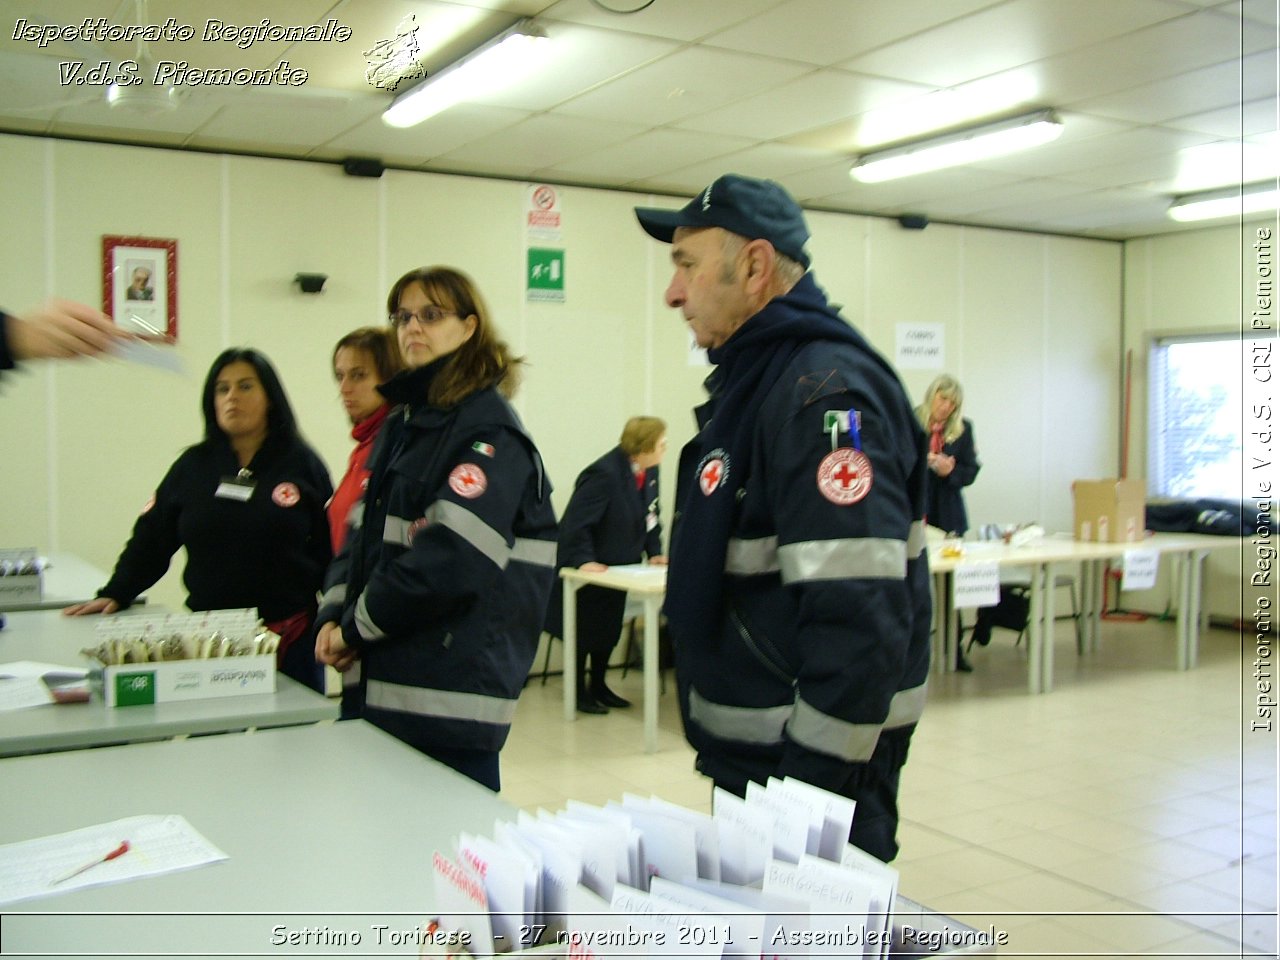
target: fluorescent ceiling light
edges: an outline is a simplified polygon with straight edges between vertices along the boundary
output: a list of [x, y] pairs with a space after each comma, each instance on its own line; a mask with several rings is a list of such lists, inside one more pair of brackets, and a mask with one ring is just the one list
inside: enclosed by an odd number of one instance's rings
[[1168, 211], [1168, 216], [1176, 221], [1189, 222], [1268, 212], [1275, 213], [1280, 203], [1280, 188], [1272, 181], [1184, 196], [1175, 198]]
[[383, 122], [396, 127], [407, 127], [417, 124], [465, 99], [477, 99], [522, 79], [539, 60], [549, 41], [544, 32], [529, 19], [522, 19], [465, 56], [396, 97], [382, 115]]
[[970, 163], [1024, 149], [1051, 141], [1061, 134], [1063, 126], [1051, 109], [1045, 109], [1009, 119], [971, 127], [860, 155], [850, 170], [851, 177], [862, 182], [873, 183]]

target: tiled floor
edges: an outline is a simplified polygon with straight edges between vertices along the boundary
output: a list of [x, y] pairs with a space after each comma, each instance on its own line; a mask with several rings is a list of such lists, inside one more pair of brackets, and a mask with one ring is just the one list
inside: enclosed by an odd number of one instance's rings
[[[913, 741], [900, 795], [901, 893], [982, 930], [993, 925], [1009, 934], [1001, 956], [1110, 957], [1277, 956], [1277, 733], [1249, 732], [1258, 686], [1241, 658], [1242, 637], [1235, 631], [1211, 628], [1202, 637], [1199, 667], [1186, 673], [1174, 670], [1173, 625], [1152, 620], [1142, 623], [1103, 621], [1101, 651], [1077, 658], [1069, 623], [1058, 625], [1055, 691], [1038, 697], [1027, 694], [1025, 653], [1011, 633], [997, 630], [991, 646], [972, 651], [976, 672], [933, 677], [928, 708]], [[599, 804], [628, 792], [660, 796], [697, 810], [709, 810], [709, 783], [692, 770], [692, 753], [682, 739], [671, 683], [662, 699], [659, 752], [642, 753], [641, 676], [633, 671], [624, 680], [616, 671], [610, 683], [637, 706], [564, 723], [559, 678], [526, 687], [503, 759], [504, 798], [523, 809], [559, 809], [569, 797]]]

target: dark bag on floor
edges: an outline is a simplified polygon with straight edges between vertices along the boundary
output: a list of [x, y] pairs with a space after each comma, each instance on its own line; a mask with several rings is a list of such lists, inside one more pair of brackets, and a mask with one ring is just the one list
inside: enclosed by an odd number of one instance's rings
[[990, 642], [991, 628], [998, 626], [1020, 633], [1026, 628], [1029, 619], [1030, 599], [1025, 589], [1017, 586], [1002, 586], [1000, 588], [999, 602], [994, 606], [979, 608], [972, 641], [983, 646]]

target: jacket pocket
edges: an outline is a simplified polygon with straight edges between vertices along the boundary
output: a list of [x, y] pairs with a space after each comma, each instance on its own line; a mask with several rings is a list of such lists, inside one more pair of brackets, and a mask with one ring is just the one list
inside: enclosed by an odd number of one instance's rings
[[763, 628], [760, 621], [748, 615], [739, 604], [731, 600], [728, 609], [729, 620], [737, 637], [757, 661], [776, 678], [791, 686], [795, 681], [794, 671], [770, 638], [770, 632]]

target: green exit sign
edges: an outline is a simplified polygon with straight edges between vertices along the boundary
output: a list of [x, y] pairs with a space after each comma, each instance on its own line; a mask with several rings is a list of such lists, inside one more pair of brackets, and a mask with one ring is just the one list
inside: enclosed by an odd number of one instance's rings
[[527, 255], [526, 289], [529, 300], [563, 301], [565, 285], [565, 255], [562, 249], [528, 248]]

